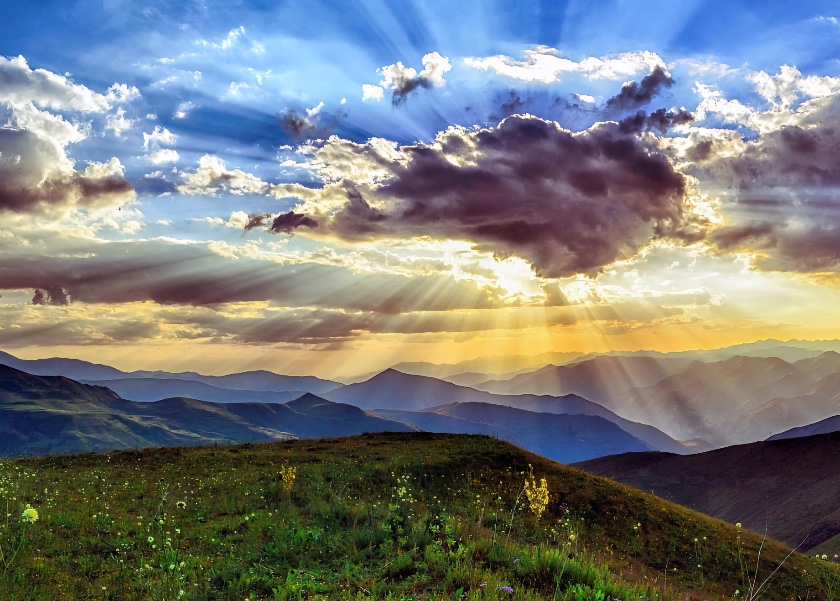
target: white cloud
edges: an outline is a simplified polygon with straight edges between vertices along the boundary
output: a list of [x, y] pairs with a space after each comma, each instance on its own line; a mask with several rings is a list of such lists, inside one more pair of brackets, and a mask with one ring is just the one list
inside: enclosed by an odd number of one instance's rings
[[228, 170], [223, 161], [218, 157], [211, 155], [203, 155], [199, 161], [199, 165], [194, 172], [181, 172], [184, 183], [176, 187], [180, 193], [190, 195], [207, 195], [214, 196], [223, 191], [236, 195], [250, 194], [265, 194], [268, 188], [268, 184], [252, 174], [244, 172], [239, 169]]
[[225, 38], [217, 42], [213, 42], [202, 39], [197, 40], [196, 43], [203, 47], [224, 50], [228, 50], [235, 46], [240, 38], [245, 35], [245, 29], [243, 25], [230, 31]]
[[363, 84], [363, 101], [370, 100], [381, 100], [385, 90], [392, 90], [395, 104], [418, 88], [441, 87], [445, 85], [444, 74], [451, 70], [451, 64], [448, 58], [441, 55], [437, 52], [431, 52], [422, 57], [423, 70], [418, 73], [414, 68], [405, 66], [401, 61], [378, 69], [377, 72], [382, 76], [382, 80], [377, 85]]
[[570, 73], [580, 74], [590, 79], [602, 79], [621, 80], [649, 71], [658, 65], [664, 66], [664, 61], [656, 54], [649, 51], [624, 53], [605, 57], [587, 57], [578, 62], [560, 56], [556, 49], [545, 46], [539, 46], [524, 52], [524, 58], [520, 61], [504, 54], [482, 58], [467, 57], [463, 61], [466, 66], [476, 69], [494, 72], [499, 75], [522, 81], [533, 82], [552, 83], [560, 80], [563, 75]]
[[109, 102], [114, 103], [124, 103], [129, 102], [140, 97], [140, 91], [134, 86], [129, 86], [125, 84], [114, 83], [109, 89], [106, 97]]
[[362, 100], [365, 101], [372, 100], [381, 101], [384, 96], [384, 88], [375, 85], [367, 84], [362, 84]]
[[159, 165], [167, 163], [174, 163], [181, 159], [178, 152], [172, 149], [162, 149], [153, 152], [147, 156], [150, 163], [154, 165]]
[[110, 115], [106, 118], [106, 129], [114, 132], [114, 135], [118, 137], [122, 135], [126, 131], [132, 129], [137, 120], [132, 119], [128, 119], [125, 117], [126, 111], [120, 106], [114, 114]]
[[107, 96], [97, 93], [82, 85], [76, 84], [64, 76], [42, 69], [32, 70], [23, 56], [15, 57], [8, 59], [0, 55], [0, 100], [16, 105], [31, 102], [40, 107], [56, 110], [73, 110], [85, 112], [102, 112], [110, 108], [110, 100]]
[[196, 105], [190, 101], [186, 101], [179, 104], [173, 116], [176, 119], [183, 119], [187, 117], [190, 111], [196, 107]]
[[307, 117], [312, 118], [319, 114], [319, 113], [324, 106], [324, 102], [322, 101], [317, 104], [317, 105], [310, 109], [306, 109]]
[[171, 146], [175, 144], [178, 137], [166, 128], [158, 125], [154, 129], [151, 133], [143, 133], [144, 142], [143, 147], [145, 149], [153, 149], [158, 148], [161, 146]]

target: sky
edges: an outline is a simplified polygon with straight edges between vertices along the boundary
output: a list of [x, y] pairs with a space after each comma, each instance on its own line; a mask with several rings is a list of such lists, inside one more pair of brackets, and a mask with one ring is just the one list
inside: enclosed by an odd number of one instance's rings
[[24, 358], [71, 356], [128, 369], [190, 369], [216, 374], [255, 368], [339, 378], [406, 361], [450, 363], [486, 356], [536, 355], [543, 352], [714, 348], [766, 338], [840, 339], [840, 9], [835, 1], [499, 1], [261, 2], [81, 0], [13, 3], [0, 24], [0, 348]]

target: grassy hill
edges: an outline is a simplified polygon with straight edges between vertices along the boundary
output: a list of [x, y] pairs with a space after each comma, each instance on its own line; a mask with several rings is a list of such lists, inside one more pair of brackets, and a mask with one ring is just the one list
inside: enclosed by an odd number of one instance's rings
[[[792, 554], [781, 543], [763, 542], [757, 535], [602, 478], [549, 461], [492, 438], [418, 433], [391, 433], [339, 439], [303, 440], [233, 447], [160, 449], [0, 461], [0, 502], [9, 514], [0, 530], [0, 600], [152, 599], [241, 600], [271, 599], [374, 600], [423, 599], [600, 600], [749, 598], [747, 578], [770, 579], [761, 599], [833, 599], [840, 577], [834, 563]], [[522, 487], [532, 468], [536, 485], [544, 477], [548, 496], [545, 512], [537, 516]]]

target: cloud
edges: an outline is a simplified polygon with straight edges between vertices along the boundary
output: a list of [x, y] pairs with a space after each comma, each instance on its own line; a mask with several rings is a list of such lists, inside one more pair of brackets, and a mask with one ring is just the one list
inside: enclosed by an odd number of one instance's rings
[[356, 145], [333, 138], [314, 155], [313, 164], [322, 164], [320, 171], [332, 180], [319, 191], [309, 190], [284, 226], [313, 227], [298, 217], [304, 214], [318, 223], [317, 234], [357, 241], [384, 238], [425, 237], [469, 241], [479, 250], [503, 256], [514, 255], [527, 260], [541, 276], [554, 277], [597, 273], [610, 263], [631, 256], [654, 239], [696, 240], [702, 236], [702, 223], [689, 213], [685, 204], [685, 180], [662, 155], [614, 123], [602, 123], [575, 135], [555, 123], [529, 116], [516, 116], [505, 119], [497, 128], [469, 131], [455, 126], [440, 134], [433, 145], [404, 146], [398, 150], [380, 144]]
[[[99, 94], [62, 76], [40, 69], [32, 70], [22, 56], [10, 59], [0, 57], [0, 109], [6, 113], [6, 122], [0, 130], [0, 211], [49, 214], [54, 220], [75, 209], [93, 209], [131, 202], [134, 197], [132, 186], [125, 181], [122, 164], [115, 158], [103, 163], [91, 162], [80, 172], [66, 151], [68, 146], [86, 139], [89, 125], [78, 117], [90, 113], [105, 113], [114, 103], [127, 101], [137, 95], [136, 88], [114, 84], [106, 95]], [[71, 120], [56, 112], [67, 112], [73, 115]], [[114, 121], [113, 128], [122, 127]]]
[[717, 187], [727, 202], [724, 206], [727, 219], [725, 226], [712, 234], [711, 239], [721, 250], [747, 252], [753, 255], [755, 264], [762, 269], [807, 272], [840, 269], [840, 205], [837, 200], [840, 189], [840, 124], [840, 95], [810, 100], [797, 114], [797, 122], [763, 134], [756, 141], [735, 143], [736, 152], [717, 139], [703, 148], [705, 158], [697, 173], [711, 186]]
[[144, 141], [143, 146], [144, 149], [154, 149], [163, 146], [171, 146], [175, 144], [177, 140], [176, 136], [166, 128], [158, 125], [149, 133], [143, 133], [143, 137]]
[[609, 99], [606, 104], [607, 110], [622, 111], [635, 109], [651, 102], [654, 96], [658, 95], [661, 91], [674, 85], [674, 81], [670, 74], [660, 65], [656, 65], [649, 74], [644, 77], [640, 82], [632, 81], [624, 84], [619, 94]]
[[221, 192], [225, 192], [236, 195], [251, 194], [265, 194], [268, 190], [268, 184], [252, 174], [244, 172], [240, 169], [228, 170], [223, 160], [213, 155], [204, 155], [199, 159], [198, 166], [193, 172], [182, 172], [181, 177], [184, 182], [176, 187], [181, 194], [194, 195], [206, 195], [215, 196]]
[[469, 57], [464, 59], [464, 64], [474, 69], [489, 71], [502, 76], [521, 81], [530, 82], [553, 83], [559, 81], [565, 74], [580, 74], [590, 79], [620, 79], [633, 76], [643, 71], [649, 71], [664, 63], [658, 55], [649, 51], [625, 53], [600, 58], [594, 57], [587, 57], [578, 62], [562, 57], [556, 49], [545, 46], [538, 46], [523, 52], [524, 57], [521, 61], [505, 55], [480, 58]]
[[336, 128], [339, 122], [347, 114], [343, 112], [334, 115], [322, 110], [325, 102], [321, 101], [313, 107], [305, 109], [305, 115], [293, 109], [286, 109], [279, 117], [280, 125], [285, 132], [296, 138], [309, 138], [326, 137]]
[[151, 301], [160, 305], [210, 306], [248, 302], [266, 302], [278, 307], [307, 307], [392, 314], [417, 311], [443, 311], [463, 309], [487, 309], [501, 306], [493, 292], [439, 273], [401, 275], [389, 273], [354, 270], [350, 261], [347, 265], [314, 263], [313, 259], [288, 257], [284, 263], [276, 256], [263, 256], [252, 246], [231, 247], [223, 243], [189, 244], [160, 240], [101, 243], [56, 243], [49, 254], [40, 254], [31, 249], [10, 248], [0, 265], [0, 290], [42, 290], [41, 302], [59, 298], [74, 303], [100, 303], [115, 304]]
[[169, 163], [174, 163], [180, 160], [180, 156], [178, 152], [172, 149], [160, 149], [149, 154], [147, 158], [152, 165], [159, 165]]
[[408, 96], [418, 89], [429, 89], [435, 87], [443, 87], [445, 83], [444, 75], [452, 69], [449, 59], [436, 52], [431, 52], [422, 57], [423, 68], [419, 73], [413, 68], [404, 66], [401, 61], [376, 70], [383, 77], [377, 86], [363, 83], [363, 101], [370, 100], [381, 100], [386, 90], [392, 90], [392, 106], [397, 106], [404, 102]]
[[25, 129], [11, 129], [1, 128], [0, 133], [0, 211], [50, 213], [55, 217], [63, 212], [79, 208], [91, 209], [112, 206], [133, 201], [134, 196], [133, 187], [125, 180], [123, 166], [116, 157], [105, 163], [91, 163], [82, 171], [76, 171], [64, 152], [62, 146]]
[[0, 56], [0, 100], [14, 104], [32, 102], [42, 108], [64, 111], [71, 110], [86, 112], [102, 112], [111, 107], [111, 100], [107, 96], [96, 93], [84, 86], [74, 83], [66, 77], [41, 69], [32, 70], [23, 56], [8, 58]]
[[54, 305], [63, 306], [69, 304], [70, 298], [66, 290], [60, 286], [51, 285], [46, 287], [43, 289], [36, 289], [32, 301], [32, 305]]
[[132, 129], [136, 123], [136, 119], [128, 119], [125, 117], [126, 111], [120, 107], [114, 114], [107, 116], [105, 129], [113, 131], [114, 135], [118, 137], [122, 135], [123, 133]]
[[665, 134], [674, 127], [682, 125], [686, 125], [694, 120], [694, 116], [683, 108], [681, 108], [677, 111], [663, 109], [659, 109], [647, 115], [644, 111], [639, 111], [635, 114], [622, 120], [620, 124], [622, 131], [629, 133], [640, 133], [644, 131], [655, 131], [661, 134]]

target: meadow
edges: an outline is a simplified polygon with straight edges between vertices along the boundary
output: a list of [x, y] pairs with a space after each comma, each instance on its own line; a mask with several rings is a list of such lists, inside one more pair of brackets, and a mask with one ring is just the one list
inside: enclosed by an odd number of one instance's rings
[[834, 599], [840, 597], [840, 573], [833, 558], [806, 557], [764, 537], [604, 479], [544, 459], [490, 437], [410, 433], [218, 447], [163, 448], [93, 454], [34, 457], [0, 462], [0, 600], [98, 599], [283, 600], [322, 599], [391, 600], [425, 599], [625, 601], [643, 599]]

